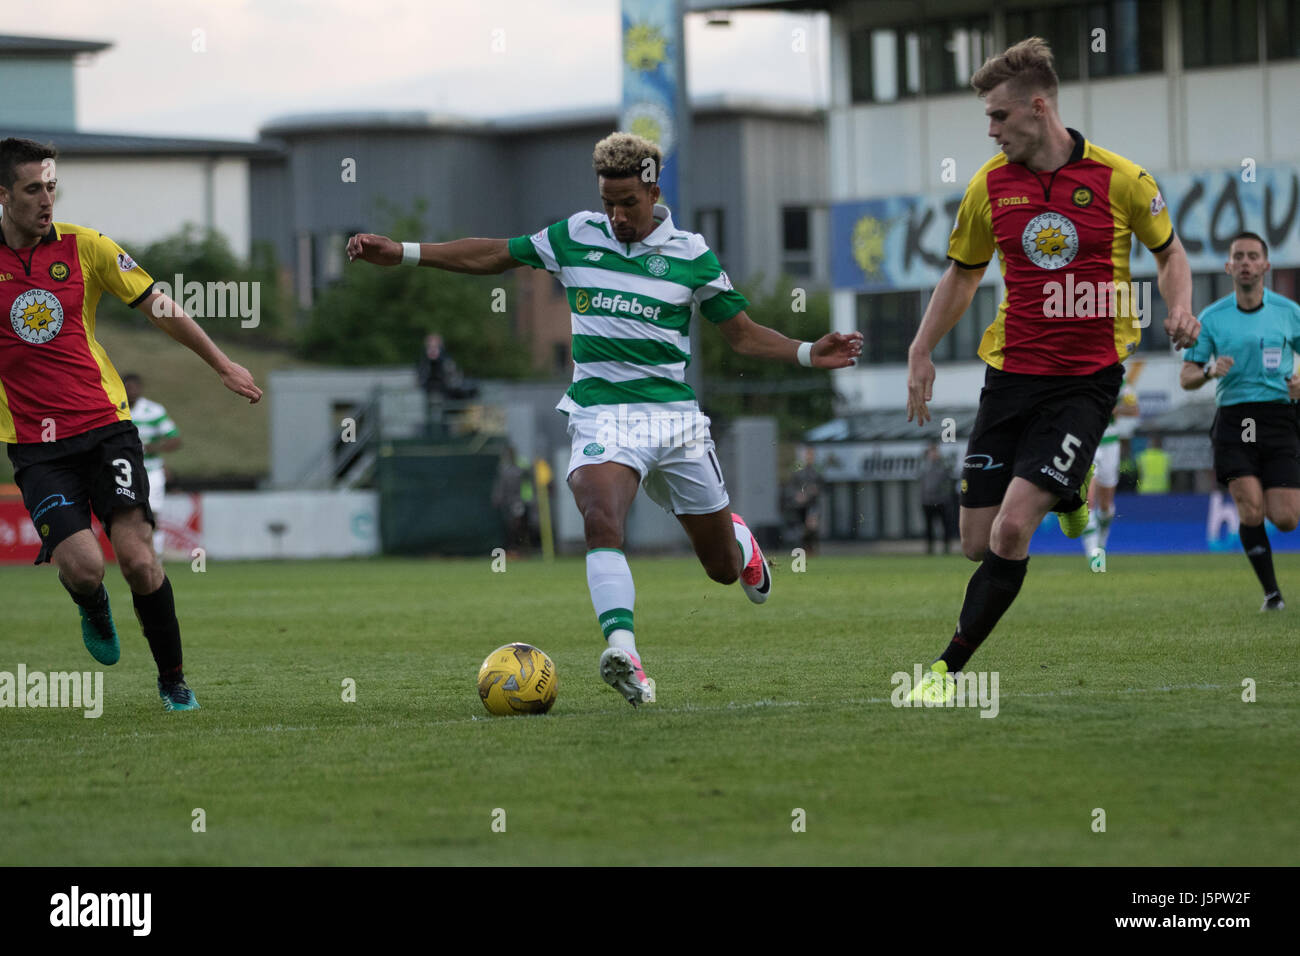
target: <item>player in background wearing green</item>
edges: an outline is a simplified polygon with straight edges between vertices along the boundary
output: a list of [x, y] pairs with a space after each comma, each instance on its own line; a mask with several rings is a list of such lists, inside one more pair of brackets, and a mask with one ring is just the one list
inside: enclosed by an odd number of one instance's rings
[[[182, 443], [177, 427], [168, 414], [164, 406], [143, 396], [141, 376], [129, 372], [122, 380], [130, 407], [131, 416], [138, 430], [144, 453], [144, 462], [149, 484], [149, 503], [155, 517], [160, 516], [165, 501], [166, 471], [161, 454], [179, 449]], [[154, 530], [154, 551], [161, 557], [164, 551], [165, 536], [161, 530]]]
[[1136, 391], [1125, 378], [1120, 390], [1119, 399], [1100, 441], [1094, 463], [1094, 473], [1088, 490], [1089, 520], [1083, 538], [1083, 548], [1093, 571], [1105, 572], [1105, 551], [1115, 515], [1115, 494], [1119, 482], [1120, 444], [1121, 438], [1130, 437], [1140, 414]]
[[[1057, 106], [1058, 82], [1048, 44], [1034, 36], [987, 60], [970, 81], [985, 102], [989, 134], [1001, 148], [972, 178], [959, 208], [949, 246], [950, 265], [935, 289], [908, 354], [908, 418], [925, 424], [936, 376], [930, 353], [966, 311], [995, 252], [1000, 260], [1006, 291], [997, 316], [985, 333], [978, 354], [988, 365], [963, 468], [960, 532], [964, 554], [980, 564], [970, 579], [951, 641], [911, 693], [911, 701], [943, 703], [955, 696], [955, 678], [1016, 599], [1027, 572], [1031, 537], [1048, 512], [1077, 497], [1119, 393], [1125, 360], [1139, 344], [1140, 322], [1131, 297], [1115, 298], [1107, 290], [1129, 287], [1128, 257], [1134, 238], [1156, 256], [1159, 288], [1170, 309], [1164, 326], [1177, 348], [1195, 343], [1198, 325], [1192, 311], [1190, 266], [1153, 177], [1135, 163], [1099, 147], [1063, 125]], [[1092, 290], [1091, 302], [1055, 302], [1053, 295], [1066, 287]]]
[[709, 578], [726, 585], [739, 579], [751, 602], [766, 602], [772, 581], [761, 550], [740, 516], [732, 513], [708, 425], [684, 376], [690, 356], [689, 324], [693, 308], [718, 328], [733, 349], [743, 355], [826, 369], [852, 366], [861, 352], [862, 334], [829, 333], [814, 343], [801, 343], [752, 321], [745, 313], [747, 302], [734, 288], [702, 236], [678, 228], [660, 199], [657, 181], [663, 157], [657, 145], [627, 133], [613, 133], [595, 145], [593, 165], [604, 212], [583, 211], [531, 235], [510, 239], [465, 239], [444, 243], [403, 243], [371, 234], [354, 235], [348, 242], [348, 257], [382, 265], [414, 264], [473, 274], [497, 274], [522, 265], [547, 269], [566, 287], [571, 313], [574, 381], [556, 408], [568, 416], [572, 451], [567, 479], [584, 522], [589, 590], [597, 618], [609, 646], [600, 657], [600, 676], [635, 706], [654, 700], [654, 685], [645, 675], [634, 639], [634, 581], [622, 550], [626, 517], [639, 487], [679, 520]]
[[153, 518], [142, 448], [121, 380], [95, 336], [95, 308], [105, 292], [146, 314], [157, 327], [204, 359], [228, 389], [256, 403], [262, 394], [248, 371], [230, 360], [171, 298], [155, 291], [153, 279], [118, 245], [96, 230], [53, 220], [57, 184], [55, 147], [12, 137], [0, 142], [0, 308], [10, 321], [0, 323], [0, 441], [5, 441], [24, 504], [43, 543], [36, 564], [52, 562], [82, 617], [82, 641], [98, 662], [109, 666], [120, 658], [120, 645], [104, 583], [105, 558], [91, 529], [92, 511], [104, 527], [133, 596], [133, 607], [158, 668], [158, 690], [165, 710], [197, 710], [198, 704], [183, 675], [180, 631], [172, 587], [152, 547]]
[[1300, 348], [1300, 305], [1263, 287], [1269, 266], [1267, 244], [1255, 233], [1243, 232], [1232, 238], [1225, 270], [1233, 277], [1234, 293], [1208, 306], [1201, 314], [1202, 335], [1195, 348], [1188, 350], [1179, 383], [1186, 390], [1196, 390], [1215, 379], [1216, 416], [1211, 430], [1216, 478], [1227, 486], [1238, 511], [1240, 541], [1266, 596], [1261, 611], [1282, 610], [1285, 605], [1275, 577], [1272, 553], [1264, 523], [1265, 516], [1282, 532], [1294, 530], [1300, 517], [1300, 420], [1295, 402], [1300, 398], [1300, 377], [1296, 373], [1296, 356]]

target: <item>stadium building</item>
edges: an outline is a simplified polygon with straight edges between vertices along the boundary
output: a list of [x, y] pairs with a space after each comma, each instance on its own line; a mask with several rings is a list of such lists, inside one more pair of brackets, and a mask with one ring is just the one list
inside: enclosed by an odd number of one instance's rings
[[[1295, 0], [1140, 0], [1001, 2], [974, 0], [791, 0], [784, 2], [693, 0], [690, 9], [760, 8], [828, 12], [830, 19], [830, 99], [828, 117], [830, 279], [834, 328], [865, 334], [864, 359], [856, 369], [836, 373], [836, 386], [857, 412], [818, 431], [820, 464], [831, 485], [826, 518], [832, 537], [861, 539], [913, 537], [921, 532], [914, 464], [923, 446], [905, 420], [906, 351], [944, 267], [948, 234], [967, 181], [995, 151], [969, 78], [985, 58], [1030, 35], [1043, 36], [1052, 46], [1061, 83], [1058, 103], [1063, 120], [1094, 142], [1138, 162], [1156, 177], [1192, 264], [1196, 312], [1233, 289], [1223, 269], [1229, 238], [1243, 228], [1263, 234], [1270, 246], [1271, 289], [1294, 299], [1300, 294], [1300, 126], [1295, 121], [1294, 91], [1300, 87], [1300, 3]], [[1149, 282], [1154, 306], [1139, 349], [1128, 364], [1141, 400], [1143, 433], [1162, 433], [1173, 463], [1175, 490], [1208, 491], [1210, 394], [1182, 392], [1177, 383], [1182, 357], [1173, 352], [1161, 325], [1165, 314], [1154, 287], [1155, 259], [1137, 242], [1131, 261], [1133, 280]], [[990, 266], [970, 310], [936, 352], [935, 419], [951, 418], [964, 441], [985, 368], [975, 357], [980, 336], [994, 318], [1003, 290], [996, 264]]]
[[3, 135], [54, 143], [59, 149], [60, 182], [57, 215], [60, 221], [91, 223], [121, 243], [137, 248], [174, 234], [183, 222], [220, 231], [237, 255], [246, 259], [250, 253], [249, 163], [275, 153], [274, 146], [238, 141], [99, 133], [80, 129], [77, 122], [76, 69], [91, 65], [95, 56], [113, 47], [109, 42], [0, 34], [0, 88], [7, 92], [0, 104], [0, 130]]
[[[412, 212], [420, 203], [427, 242], [462, 236], [521, 236], [598, 203], [590, 158], [593, 144], [617, 126], [613, 106], [487, 121], [421, 112], [289, 115], [272, 121], [261, 129], [262, 141], [277, 150], [253, 163], [251, 198], [253, 236], [273, 243], [280, 262], [290, 266], [300, 306], [309, 307], [316, 291], [343, 274], [346, 237], [359, 231], [382, 231], [389, 212]], [[726, 268], [736, 279], [790, 275], [824, 287], [829, 277], [825, 202], [827, 168], [823, 114], [814, 109], [716, 96], [693, 103], [693, 154], [684, 161], [696, 201], [686, 221], [706, 236]], [[543, 271], [518, 270], [514, 275], [521, 301], [514, 311], [517, 329], [531, 340], [534, 366], [564, 377], [571, 373], [569, 309], [561, 287]]]

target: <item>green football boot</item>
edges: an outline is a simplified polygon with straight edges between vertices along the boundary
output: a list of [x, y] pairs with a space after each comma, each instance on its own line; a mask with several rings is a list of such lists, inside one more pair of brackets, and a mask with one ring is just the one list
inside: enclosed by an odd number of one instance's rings
[[1092, 478], [1096, 469], [1095, 462], [1090, 468], [1080, 490], [1079, 496], [1083, 503], [1077, 508], [1068, 512], [1057, 512], [1058, 520], [1062, 531], [1067, 538], [1076, 539], [1080, 537], [1087, 531], [1090, 520], [1090, 512], [1087, 500]]
[[929, 671], [925, 672], [919, 685], [912, 689], [907, 699], [915, 705], [943, 705], [955, 697], [955, 679], [948, 671], [947, 663], [941, 659], [933, 663]]
[[120, 644], [113, 620], [110, 606], [106, 597], [104, 609], [90, 614], [84, 607], [78, 606], [80, 614], [83, 643], [94, 659], [104, 665], [113, 665], [120, 659]]
[[159, 693], [166, 711], [198, 710], [200, 706], [193, 692], [188, 686], [183, 678], [177, 680], [165, 682], [159, 677], [158, 684]]

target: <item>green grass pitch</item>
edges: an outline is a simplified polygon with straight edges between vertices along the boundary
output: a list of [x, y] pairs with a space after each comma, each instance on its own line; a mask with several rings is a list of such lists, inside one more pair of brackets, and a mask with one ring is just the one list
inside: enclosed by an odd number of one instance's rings
[[[890, 706], [891, 674], [932, 658], [946, 645], [972, 565], [957, 557], [811, 557], [803, 574], [779, 567], [770, 603], [754, 608], [738, 588], [713, 585], [692, 560], [632, 557], [639, 646], [660, 702], [636, 712], [598, 678], [599, 638], [580, 560], [510, 562], [506, 573], [492, 573], [490, 560], [222, 563], [169, 565], [184, 631], [187, 674], [204, 709], [196, 713], [164, 714], [154, 688], [155, 670], [116, 567], [108, 579], [124, 650], [120, 664], [100, 669], [81, 646], [77, 616], [49, 568], [1, 568], [0, 671], [104, 670], [104, 714], [92, 720], [73, 710], [0, 709], [0, 865], [285, 864], [1077, 864], [1082, 865], [1291, 864], [1300, 830], [1294, 806], [1300, 708], [1296, 608], [1262, 616], [1259, 589], [1243, 556], [1111, 557], [1108, 574], [1089, 574], [1083, 558], [1036, 557], [1019, 599], [971, 665], [999, 673], [1000, 713], [990, 720], [974, 709], [901, 709]], [[511, 640], [538, 644], [557, 661], [559, 702], [546, 717], [489, 718], [475, 694], [476, 669], [490, 650]], [[1278, 579], [1300, 602], [1300, 557], [1277, 555]], [[356, 703], [342, 701], [344, 679], [356, 681]], [[1256, 681], [1256, 702], [1243, 702], [1244, 680]], [[1105, 832], [1094, 832], [1094, 809], [1105, 810]], [[203, 809], [207, 830], [194, 833], [194, 810]], [[796, 807], [805, 811], [804, 833], [793, 828]]]

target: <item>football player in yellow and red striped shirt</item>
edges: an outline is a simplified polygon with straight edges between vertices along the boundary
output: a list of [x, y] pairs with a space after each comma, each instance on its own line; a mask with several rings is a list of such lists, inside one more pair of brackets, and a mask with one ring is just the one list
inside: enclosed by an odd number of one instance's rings
[[964, 463], [960, 526], [964, 554], [981, 564], [970, 580], [953, 637], [912, 698], [942, 702], [954, 696], [952, 673], [961, 670], [1017, 596], [1026, 572], [1031, 536], [1051, 509], [1071, 514], [1075, 520], [1062, 522], [1075, 537], [1085, 530], [1087, 509], [1077, 496], [1119, 393], [1125, 359], [1136, 349], [1141, 323], [1133, 306], [1128, 264], [1133, 235], [1156, 255], [1159, 289], [1169, 309], [1165, 327], [1177, 348], [1194, 345], [1200, 326], [1191, 310], [1191, 269], [1156, 184], [1146, 170], [1064, 127], [1057, 109], [1057, 81], [1048, 44], [1034, 36], [987, 60], [971, 81], [985, 101], [990, 133], [1001, 150], [974, 175], [962, 200], [950, 242], [951, 263], [937, 287], [909, 351], [908, 418], [926, 422], [936, 373], [929, 354], [965, 312], [995, 252], [1007, 290], [995, 320], [985, 333], [978, 354], [989, 365]]
[[0, 320], [0, 441], [5, 442], [25, 504], [43, 543], [36, 563], [52, 561], [81, 613], [83, 641], [100, 664], [116, 663], [120, 648], [104, 583], [104, 556], [90, 529], [92, 511], [107, 531], [159, 670], [158, 689], [166, 710], [196, 709], [198, 705], [183, 676], [180, 635], [171, 586], [152, 547], [152, 515], [142, 448], [119, 375], [95, 337], [95, 309], [105, 292], [142, 311], [161, 329], [204, 359], [228, 388], [256, 403], [262, 394], [247, 370], [230, 361], [190, 317], [166, 296], [153, 290], [153, 279], [113, 241], [92, 229], [53, 221], [57, 153], [54, 147], [11, 137], [0, 142], [0, 308], [9, 321]]

